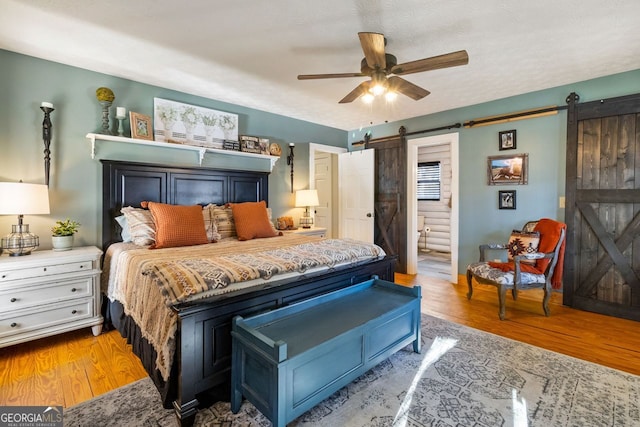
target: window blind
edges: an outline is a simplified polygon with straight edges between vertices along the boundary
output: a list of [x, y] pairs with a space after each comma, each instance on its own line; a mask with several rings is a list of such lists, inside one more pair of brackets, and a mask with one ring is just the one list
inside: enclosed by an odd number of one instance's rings
[[441, 164], [438, 160], [431, 162], [422, 162], [418, 163], [417, 182], [417, 192], [418, 200], [432, 200], [439, 201], [441, 196]]

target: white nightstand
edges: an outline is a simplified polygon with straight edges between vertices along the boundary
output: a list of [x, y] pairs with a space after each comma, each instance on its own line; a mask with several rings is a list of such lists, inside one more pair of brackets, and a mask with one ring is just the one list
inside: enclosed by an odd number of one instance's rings
[[282, 232], [287, 233], [292, 233], [305, 235], [314, 236], [325, 237], [326, 235], [326, 228], [317, 227], [305, 228], [299, 227], [301, 228], [299, 228], [295, 230], [285, 230]]
[[100, 258], [103, 252], [95, 247], [78, 247], [68, 251], [57, 252], [49, 250], [35, 251], [29, 256], [11, 257], [5, 254], [0, 257], [0, 347], [7, 346], [84, 327], [91, 327], [95, 337], [101, 333], [103, 320], [101, 313], [100, 282]]

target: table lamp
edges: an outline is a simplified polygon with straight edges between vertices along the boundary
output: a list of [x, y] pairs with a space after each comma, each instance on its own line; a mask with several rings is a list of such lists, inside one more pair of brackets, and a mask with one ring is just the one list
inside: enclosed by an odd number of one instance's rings
[[18, 215], [18, 225], [12, 225], [12, 232], [1, 240], [1, 248], [12, 256], [17, 256], [28, 255], [39, 246], [39, 237], [34, 234], [29, 232], [29, 224], [23, 224], [23, 217], [25, 214], [29, 215], [46, 214], [50, 214], [48, 189], [48, 185], [22, 183], [0, 182], [0, 215]]
[[317, 190], [313, 189], [309, 189], [307, 190], [300, 190], [296, 191], [295, 204], [296, 207], [305, 207], [305, 212], [300, 219], [300, 226], [303, 228], [311, 228], [313, 221], [313, 217], [310, 216], [309, 208], [315, 206], [319, 206], [319, 201], [318, 197]]

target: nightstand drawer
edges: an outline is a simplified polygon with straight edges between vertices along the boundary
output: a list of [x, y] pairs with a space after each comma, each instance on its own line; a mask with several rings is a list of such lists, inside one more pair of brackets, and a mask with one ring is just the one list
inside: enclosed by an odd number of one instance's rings
[[0, 338], [29, 331], [63, 323], [76, 321], [94, 316], [93, 309], [93, 299], [89, 299], [79, 300], [75, 303], [64, 305], [58, 305], [45, 308], [41, 307], [36, 311], [29, 312], [22, 314], [4, 314], [0, 316]]
[[93, 294], [94, 277], [78, 277], [80, 278], [69, 279], [59, 282], [55, 282], [48, 284], [37, 284], [0, 292], [0, 313], [5, 311], [23, 309], [31, 306], [50, 303], [84, 297], [91, 297]]
[[298, 234], [312, 236], [325, 237], [327, 229], [326, 228], [318, 227], [314, 227], [310, 228], [300, 228], [293, 230], [284, 230], [283, 233], [287, 234], [291, 233], [292, 234]]
[[6, 270], [0, 273], [0, 283], [10, 281], [28, 278], [76, 272], [81, 271], [90, 271], [93, 267], [92, 261], [88, 260], [87, 261], [83, 261], [68, 263], [45, 265], [27, 268], [21, 268], [13, 270]]

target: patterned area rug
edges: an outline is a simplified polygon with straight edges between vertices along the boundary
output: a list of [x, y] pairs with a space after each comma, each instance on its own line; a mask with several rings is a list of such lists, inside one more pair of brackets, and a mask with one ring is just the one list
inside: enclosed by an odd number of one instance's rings
[[[400, 351], [289, 424], [288, 427], [333, 426], [430, 426], [434, 427], [491, 426], [640, 426], [640, 377], [590, 363], [422, 314], [422, 354], [413, 353], [410, 346]], [[144, 379], [63, 411], [65, 426], [177, 426], [172, 410], [163, 410], [157, 393], [150, 379]], [[220, 402], [198, 412], [195, 425], [228, 427], [271, 426], [270, 422], [246, 400], [238, 414], [230, 413], [229, 402]]]

